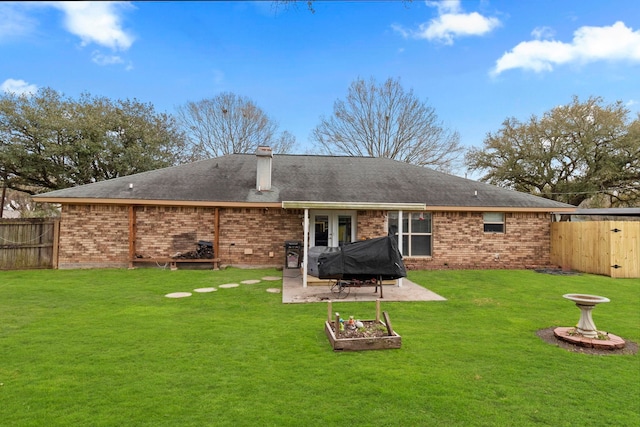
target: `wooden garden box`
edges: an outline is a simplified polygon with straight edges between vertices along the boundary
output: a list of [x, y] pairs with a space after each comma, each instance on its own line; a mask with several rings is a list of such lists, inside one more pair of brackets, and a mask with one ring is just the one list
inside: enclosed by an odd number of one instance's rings
[[328, 316], [329, 320], [325, 321], [325, 332], [334, 351], [356, 351], [371, 350], [394, 349], [401, 348], [402, 340], [401, 336], [394, 331], [392, 327], [387, 313], [383, 311], [384, 322], [380, 320], [380, 300], [376, 301], [376, 319], [362, 321], [366, 324], [382, 325], [386, 331], [387, 335], [383, 336], [350, 338], [340, 338], [335, 331], [339, 331], [339, 321], [337, 315], [335, 319], [331, 319], [332, 314], [331, 301], [329, 301], [328, 308]]

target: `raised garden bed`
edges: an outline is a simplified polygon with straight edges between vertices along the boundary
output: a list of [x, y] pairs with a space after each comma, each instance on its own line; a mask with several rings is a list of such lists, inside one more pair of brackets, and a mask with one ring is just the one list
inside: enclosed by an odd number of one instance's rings
[[[380, 318], [380, 301], [376, 302], [376, 320], [364, 320], [361, 327], [354, 329], [349, 329], [347, 326], [340, 330], [340, 317], [337, 313], [333, 319], [325, 321], [325, 332], [334, 351], [353, 351], [395, 349], [401, 348], [402, 337], [393, 330], [387, 313], [383, 311], [384, 323]], [[331, 302], [329, 300], [328, 311], [328, 319], [332, 316]]]

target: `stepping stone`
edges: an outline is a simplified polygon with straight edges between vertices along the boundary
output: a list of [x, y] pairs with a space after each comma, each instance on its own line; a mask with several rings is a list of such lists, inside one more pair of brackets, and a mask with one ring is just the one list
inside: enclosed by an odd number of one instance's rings
[[269, 281], [274, 281], [281, 280], [281, 277], [275, 276], [265, 276], [267, 277], [263, 277], [262, 280]]
[[213, 287], [209, 287], [207, 288], [202, 288], [194, 289], [194, 292], [203, 293], [205, 293], [217, 291], [217, 289]]
[[170, 293], [165, 295], [165, 297], [170, 298], [179, 298], [188, 297], [192, 295], [190, 292], [176, 292], [174, 293]]
[[278, 288], [268, 288], [266, 291], [270, 293], [279, 293], [282, 291]]
[[256, 284], [260, 282], [260, 280], [246, 280], [241, 282], [243, 284]]
[[217, 286], [220, 288], [234, 288], [239, 286], [240, 285], [235, 283], [232, 283], [228, 284], [224, 284]]

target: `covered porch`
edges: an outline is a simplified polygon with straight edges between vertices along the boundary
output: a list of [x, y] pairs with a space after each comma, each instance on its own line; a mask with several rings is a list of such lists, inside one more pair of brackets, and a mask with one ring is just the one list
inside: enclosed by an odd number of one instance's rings
[[[299, 209], [304, 211], [302, 224], [303, 234], [301, 261], [301, 266], [307, 266], [309, 262], [309, 249], [314, 246], [338, 247], [348, 243], [356, 241], [357, 232], [351, 212], [376, 210], [389, 212], [394, 211], [399, 213], [399, 226], [398, 235], [400, 251], [402, 251], [402, 211], [408, 211], [424, 212], [427, 204], [421, 203], [386, 203], [344, 202], [296, 201], [282, 201], [282, 209]], [[302, 268], [300, 272], [301, 279], [300, 283], [303, 288], [308, 288], [310, 278], [307, 268]], [[314, 219], [314, 234], [311, 233], [311, 215], [312, 211]], [[315, 227], [319, 224], [323, 225], [323, 233], [319, 233]], [[400, 280], [397, 287], [402, 287], [404, 282]], [[339, 226], [344, 225], [344, 230]]]

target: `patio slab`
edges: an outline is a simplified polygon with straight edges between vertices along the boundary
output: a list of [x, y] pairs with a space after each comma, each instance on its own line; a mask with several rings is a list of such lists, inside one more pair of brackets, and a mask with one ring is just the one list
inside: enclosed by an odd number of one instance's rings
[[[327, 285], [313, 285], [303, 288], [303, 282], [302, 271], [298, 269], [283, 269], [283, 303], [305, 303], [333, 301], [351, 302], [375, 301], [379, 298], [379, 292], [375, 292], [375, 288], [367, 287], [351, 289], [349, 295], [338, 300]], [[447, 301], [445, 298], [403, 277], [401, 286], [395, 285], [384, 285], [382, 301]]]

